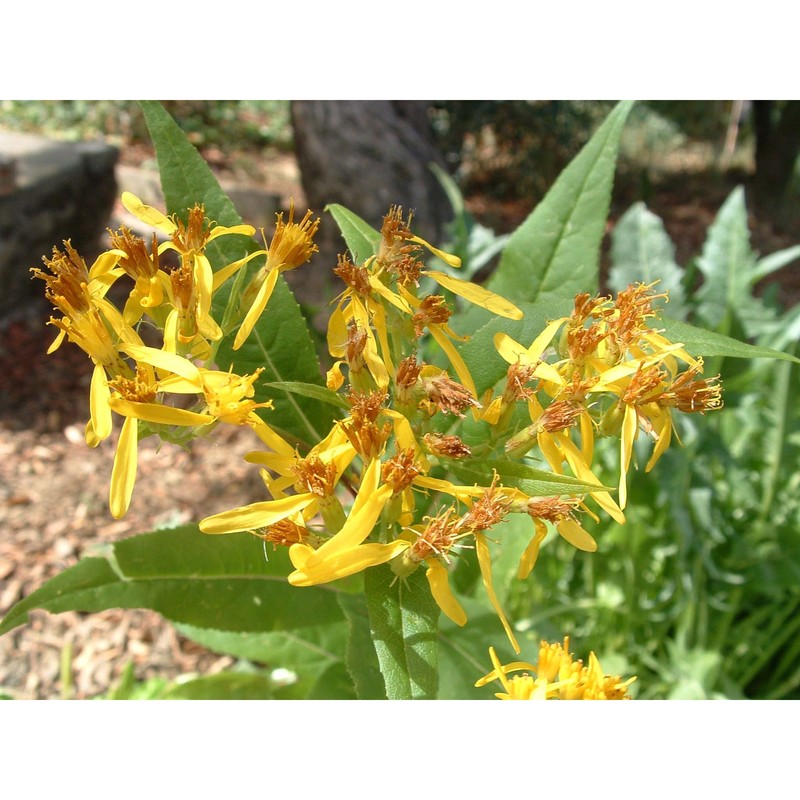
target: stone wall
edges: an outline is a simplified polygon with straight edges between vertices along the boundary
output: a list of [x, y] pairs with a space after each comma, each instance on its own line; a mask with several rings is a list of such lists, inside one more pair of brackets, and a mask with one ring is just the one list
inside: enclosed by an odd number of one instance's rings
[[42, 284], [31, 280], [30, 267], [41, 266], [42, 255], [51, 255], [53, 247], [62, 245], [62, 240], [68, 238], [88, 262], [98, 250], [100, 239], [108, 225], [117, 192], [115, 173], [118, 152], [116, 148], [101, 142], [64, 143], [30, 135], [0, 131], [0, 318], [13, 314], [15, 310], [42, 294]]

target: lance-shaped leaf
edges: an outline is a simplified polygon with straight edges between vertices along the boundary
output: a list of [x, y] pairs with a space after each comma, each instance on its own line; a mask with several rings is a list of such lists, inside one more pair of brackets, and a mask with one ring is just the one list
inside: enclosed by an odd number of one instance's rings
[[461, 349], [480, 393], [493, 385], [505, 375], [507, 364], [494, 352], [493, 341], [494, 334], [502, 330], [523, 343], [532, 341], [547, 321], [569, 313], [575, 293], [597, 291], [600, 247], [605, 230], [620, 138], [633, 102], [625, 101], [616, 107], [582, 150], [561, 174], [545, 197], [509, 239], [498, 267], [486, 285], [491, 291], [508, 298], [527, 315], [521, 322], [493, 318], [482, 309], [470, 309], [459, 331], [465, 333], [477, 332]]
[[[273, 632], [238, 632], [214, 630], [187, 625], [176, 625], [178, 632], [213, 651], [265, 665], [271, 669], [277, 685], [273, 686], [273, 696], [282, 699], [305, 699], [317, 686], [320, 679], [331, 667], [341, 663], [347, 637], [347, 625], [343, 620], [316, 626], [306, 626], [292, 630]], [[274, 674], [277, 669], [287, 673], [287, 679]]]
[[661, 332], [671, 341], [683, 343], [687, 352], [694, 356], [718, 356], [742, 358], [766, 358], [788, 360], [800, 363], [800, 359], [788, 353], [761, 346], [752, 345], [718, 333], [700, 328], [672, 319], [663, 318], [653, 321], [652, 327]]
[[644, 203], [635, 203], [619, 220], [612, 233], [611, 250], [611, 268], [609, 274], [609, 286], [618, 293], [630, 284], [640, 282], [648, 284], [658, 281], [656, 292], [668, 291], [668, 306], [662, 298], [656, 299], [656, 307], [665, 308], [672, 318], [682, 320], [686, 317], [685, 297], [682, 281], [684, 272], [675, 262], [675, 247], [664, 227], [662, 220], [655, 214], [648, 210]]
[[350, 406], [342, 396], [324, 386], [293, 381], [284, 381], [282, 382], [273, 382], [265, 384], [265, 387], [271, 390], [275, 389], [305, 397], [309, 397], [334, 406], [344, 410], [349, 410]]
[[740, 306], [754, 302], [750, 289], [750, 276], [756, 268], [756, 259], [750, 245], [750, 236], [743, 188], [737, 186], [725, 201], [709, 230], [697, 265], [703, 275], [703, 283], [696, 295], [698, 302], [698, 313], [704, 324], [712, 328], [730, 332], [730, 318], [738, 312]]
[[[221, 369], [232, 367], [237, 374], [249, 374], [264, 366], [263, 381], [296, 381], [323, 385], [322, 373], [307, 326], [299, 307], [283, 278], [279, 277], [268, 306], [243, 348], [232, 351], [233, 332], [225, 337], [218, 351], [217, 362]], [[182, 214], [199, 202], [204, 205], [207, 217], [221, 225], [230, 226], [241, 224], [241, 218], [206, 163], [172, 118], [157, 101], [143, 101], [141, 104], [156, 151], [168, 212]], [[322, 439], [332, 425], [333, 415], [331, 407], [312, 398], [280, 393], [274, 399], [275, 409], [263, 413], [263, 418], [272, 425], [305, 441]], [[243, 236], [224, 236], [209, 242], [206, 252], [214, 269], [219, 269], [258, 249], [257, 241]], [[215, 319], [221, 320], [230, 295], [229, 282], [214, 295], [213, 314]], [[269, 397], [260, 380], [255, 387], [255, 400], [260, 403]]]
[[751, 272], [749, 278], [751, 285], [753, 285], [759, 281], [800, 258], [800, 245], [795, 245], [759, 259], [757, 263]]
[[338, 225], [355, 264], [361, 264], [368, 258], [375, 254], [381, 238], [381, 234], [359, 216], [339, 204], [330, 204], [324, 209], [331, 214]]
[[147, 533], [102, 546], [98, 555], [83, 558], [79, 563], [56, 576], [11, 609], [0, 625], [0, 634], [26, 622], [29, 610], [39, 607], [55, 614], [69, 610], [91, 612], [114, 608], [149, 608], [176, 622], [221, 630], [262, 632], [294, 629], [342, 621], [343, 616], [330, 587], [294, 588], [284, 578], [291, 568], [284, 552], [276, 551], [266, 562], [261, 542], [249, 534], [214, 537], [204, 536], [194, 524], [178, 528]]
[[590, 483], [565, 475], [559, 475], [545, 470], [541, 470], [520, 462], [495, 460], [486, 460], [474, 462], [455, 462], [451, 468], [462, 482], [484, 485], [493, 471], [497, 472], [501, 485], [515, 487], [530, 496], [576, 495], [594, 491], [614, 491], [612, 487]]
[[348, 633], [347, 644], [344, 650], [346, 668], [353, 682], [358, 699], [386, 699], [386, 689], [372, 637], [365, 596], [361, 594], [350, 594], [340, 593], [337, 598], [348, 623]]
[[437, 658], [439, 609], [432, 596], [422, 567], [405, 580], [400, 579], [385, 565], [367, 570], [364, 575], [366, 597], [372, 637], [389, 699], [435, 699], [437, 695]]

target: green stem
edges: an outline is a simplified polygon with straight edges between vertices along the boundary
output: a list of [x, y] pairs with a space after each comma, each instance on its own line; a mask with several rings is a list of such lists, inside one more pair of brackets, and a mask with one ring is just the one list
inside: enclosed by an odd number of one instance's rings
[[[785, 361], [776, 364], [776, 382], [773, 394], [775, 402], [776, 416], [774, 433], [775, 445], [767, 450], [765, 454], [767, 463], [762, 473], [762, 495], [758, 519], [755, 524], [757, 534], [761, 534], [767, 522], [775, 495], [781, 470], [789, 407], [790, 382], [792, 366], [791, 362]], [[794, 354], [795, 347], [793, 346], [787, 351]]]

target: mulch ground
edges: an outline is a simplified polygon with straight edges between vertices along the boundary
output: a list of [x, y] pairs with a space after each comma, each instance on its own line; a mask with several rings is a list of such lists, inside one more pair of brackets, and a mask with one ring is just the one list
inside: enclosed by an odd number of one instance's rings
[[[95, 545], [147, 530], [196, 520], [210, 511], [250, 502], [264, 492], [255, 469], [240, 459], [243, 453], [260, 445], [249, 429], [221, 428], [210, 439], [193, 442], [190, 450], [146, 440], [140, 444], [137, 483], [130, 511], [120, 522], [110, 516], [107, 501], [108, 483], [115, 450], [114, 438], [91, 450], [83, 440], [90, 364], [76, 348], [64, 347], [49, 357], [44, 354], [53, 336], [43, 319], [32, 316], [5, 326], [0, 341], [0, 509], [0, 616], [54, 575], [74, 564]], [[0, 637], [0, 692], [16, 698], [52, 698], [61, 696], [60, 663], [64, 647], [71, 646], [75, 698], [91, 698], [109, 690], [130, 661], [138, 680], [154, 677], [170, 679], [188, 673], [209, 674], [230, 666], [234, 659], [209, 652], [180, 636], [154, 611], [113, 610], [96, 614], [31, 612], [30, 623]]]

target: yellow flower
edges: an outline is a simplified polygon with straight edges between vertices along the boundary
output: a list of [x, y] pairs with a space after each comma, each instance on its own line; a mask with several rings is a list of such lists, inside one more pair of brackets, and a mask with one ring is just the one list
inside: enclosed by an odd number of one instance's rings
[[[258, 435], [273, 449], [272, 453], [249, 453], [247, 461], [263, 464], [279, 476], [274, 478], [262, 470], [262, 477], [268, 490], [273, 496], [273, 500], [261, 501], [210, 516], [200, 522], [200, 531], [211, 534], [221, 534], [266, 528], [300, 513], [310, 516], [320, 510], [329, 529], [335, 533], [344, 524], [344, 513], [335, 491], [342, 474], [354, 457], [355, 451], [343, 435], [335, 427], [329, 436], [310, 451], [308, 455], [301, 458], [290, 445], [273, 432], [271, 436]], [[287, 496], [284, 490], [293, 485], [298, 494]]]
[[229, 235], [253, 236], [255, 230], [251, 225], [221, 226], [207, 220], [203, 206], [199, 204], [188, 210], [188, 220], [186, 224], [176, 216], [171, 218], [143, 202], [130, 192], [123, 192], [121, 199], [124, 206], [134, 216], [168, 235], [171, 239], [158, 246], [158, 255], [169, 249], [176, 251], [181, 257], [181, 266], [170, 273], [165, 282], [173, 309], [167, 319], [164, 332], [165, 348], [173, 352], [184, 352], [193, 356], [208, 357], [209, 351], [208, 340], [217, 341], [222, 337], [222, 331], [210, 315], [213, 294], [223, 282], [258, 253], [254, 253], [221, 269], [214, 273], [205, 251], [207, 244], [222, 236]]
[[102, 279], [110, 285], [119, 277], [126, 274], [134, 281], [134, 286], [130, 293], [123, 311], [123, 317], [128, 324], [135, 325], [146, 311], [153, 313], [163, 302], [167, 275], [160, 267], [160, 256], [157, 237], [154, 233], [149, 249], [143, 238], [134, 235], [128, 228], [122, 226], [118, 232], [109, 231], [112, 247], [123, 254], [114, 268], [105, 270]]
[[547, 534], [546, 520], [554, 524], [557, 531], [563, 538], [578, 549], [587, 552], [596, 552], [597, 544], [594, 539], [574, 517], [575, 507], [581, 503], [578, 499], [562, 500], [557, 497], [545, 497], [543, 498], [528, 498], [524, 501], [514, 503], [514, 510], [522, 510], [531, 517], [534, 523], [535, 532], [531, 541], [521, 557], [518, 570], [518, 577], [523, 580], [530, 575], [537, 561], [540, 546]]
[[278, 275], [282, 272], [294, 269], [307, 262], [318, 249], [312, 239], [319, 229], [320, 219], [312, 220], [312, 211], [308, 211], [299, 223], [294, 222], [294, 205], [293, 200], [290, 204], [288, 223], [283, 223], [283, 212], [277, 214], [276, 228], [268, 249], [260, 252], [267, 255], [266, 263], [260, 268], [247, 287], [242, 298], [243, 307], [248, 308], [234, 340], [233, 349], [238, 350], [248, 337], [266, 307], [277, 282]]
[[606, 388], [619, 396], [618, 402], [608, 410], [601, 424], [609, 434], [611, 426], [618, 425], [620, 436], [620, 472], [619, 487], [620, 507], [624, 509], [627, 499], [626, 476], [631, 463], [634, 444], [640, 428], [655, 438], [654, 449], [644, 471], [650, 472], [670, 443], [673, 427], [671, 412], [673, 408], [686, 413], [701, 413], [722, 408], [721, 388], [718, 376], [706, 379], [699, 378], [703, 365], [702, 358], [672, 379], [661, 363], [645, 365], [641, 363], [634, 374], [616, 381], [606, 384]]
[[[540, 645], [538, 661], [534, 664], [520, 661], [502, 665], [494, 649], [490, 647], [489, 652], [494, 669], [476, 682], [475, 686], [480, 687], [495, 680], [500, 681], [505, 691], [495, 694], [499, 699], [510, 700], [578, 699], [591, 700], [610, 700], [631, 699], [626, 690], [635, 681], [635, 677], [623, 681], [620, 676], [605, 675], [594, 653], [590, 653], [589, 666], [584, 666], [582, 660], [574, 661], [569, 651], [569, 637], [565, 637], [563, 646], [542, 641]], [[509, 678], [508, 673], [520, 671], [524, 674]]]
[[111, 392], [108, 399], [108, 407], [125, 418], [117, 446], [110, 484], [109, 501], [112, 516], [117, 519], [122, 518], [129, 508], [136, 477], [138, 456], [139, 420], [171, 426], [200, 426], [213, 422], [214, 418], [208, 415], [162, 405], [155, 402], [160, 389], [151, 366], [139, 363], [135, 378], [118, 378], [107, 382]]
[[134, 372], [122, 356], [121, 349], [129, 345], [141, 344], [141, 339], [115, 307], [103, 297], [110, 284], [103, 278], [124, 254], [120, 251], [108, 251], [101, 254], [90, 269], [67, 239], [62, 252], [53, 247], [53, 258], [42, 258], [50, 273], [33, 268], [34, 275], [46, 282], [46, 297], [64, 316], [59, 319], [51, 318], [50, 322], [61, 331], [47, 352], [53, 353], [66, 338], [79, 346], [95, 364], [90, 385], [90, 416], [85, 433], [87, 444], [94, 447], [111, 434], [112, 417], [109, 405], [110, 394], [108, 379], [129, 379], [134, 377]]
[[[365, 365], [377, 388], [383, 389], [388, 386], [390, 373], [393, 369], [384, 309], [381, 304], [370, 298], [363, 299], [356, 295], [349, 295], [345, 292], [331, 315], [328, 325], [327, 340], [330, 354], [335, 358], [344, 360], [349, 365], [351, 385], [362, 390], [370, 389], [369, 382], [359, 375]], [[339, 367], [344, 361], [338, 360], [334, 368]], [[342, 381], [338, 381], [334, 388], [339, 388]], [[333, 378], [329, 372], [328, 383]], [[381, 347], [379, 353], [378, 342]]]
[[379, 517], [394, 491], [390, 484], [381, 484], [381, 462], [375, 458], [364, 471], [358, 493], [345, 523], [339, 531], [317, 549], [303, 543], [292, 545], [288, 554], [296, 570], [287, 577], [290, 583], [297, 586], [309, 586], [332, 581], [355, 573], [389, 560], [406, 546], [395, 543], [388, 545], [376, 543], [363, 544], [372, 532]]

